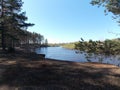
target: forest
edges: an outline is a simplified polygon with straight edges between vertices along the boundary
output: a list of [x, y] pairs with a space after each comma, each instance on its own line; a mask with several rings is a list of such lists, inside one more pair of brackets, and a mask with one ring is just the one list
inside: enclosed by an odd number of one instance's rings
[[10, 49], [14, 49], [16, 47], [26, 47], [27, 49], [28, 45], [31, 46], [39, 46], [37, 47], [43, 46], [47, 46], [48, 41], [44, 37], [44, 36], [40, 34], [35, 32], [30, 32], [26, 30], [28, 29], [26, 28], [31, 27], [35, 25], [32, 23], [27, 23], [28, 17], [24, 14], [26, 14], [26, 12], [22, 12], [22, 6], [23, 2], [20, 0], [1, 0], [0, 3], [0, 11], [1, 9], [0, 16], [0, 47], [2, 47], [2, 50]]

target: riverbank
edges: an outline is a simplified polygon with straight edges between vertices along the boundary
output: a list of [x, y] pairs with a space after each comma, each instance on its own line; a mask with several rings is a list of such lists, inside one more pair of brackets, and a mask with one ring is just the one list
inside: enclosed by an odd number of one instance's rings
[[60, 45], [64, 48], [71, 49], [75, 49], [75, 43], [68, 43], [66, 44], [65, 44]]
[[50, 59], [45, 59], [33, 54], [26, 52], [21, 51], [17, 51], [15, 54], [8, 54], [1, 56], [0, 57], [0, 90], [11, 90], [9, 89], [16, 90], [41, 90], [98, 90], [119, 90], [120, 88], [120, 68], [116, 66], [112, 65], [103, 64], [97, 63], [81, 63], [66, 61], [62, 61]]

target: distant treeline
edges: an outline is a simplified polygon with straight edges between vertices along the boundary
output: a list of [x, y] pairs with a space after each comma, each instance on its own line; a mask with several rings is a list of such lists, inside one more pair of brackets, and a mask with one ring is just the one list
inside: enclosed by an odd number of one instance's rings
[[120, 54], [120, 38], [114, 39], [110, 39], [112, 40], [107, 39], [103, 41], [97, 40], [99, 41], [88, 40], [90, 41], [83, 41], [85, 40], [81, 38], [81, 40], [77, 42], [67, 43], [54, 44], [54, 46], [61, 46], [65, 48], [71, 49], [75, 49], [80, 51], [81, 52], [91, 53], [98, 54], [113, 55]]
[[61, 46], [65, 48], [71, 49], [75, 49], [75, 46], [76, 42], [71, 42], [73, 43], [62, 43]]
[[78, 43], [76, 42], [73, 42], [69, 43], [59, 43], [49, 44], [51, 43], [47, 44], [51, 47], [57, 47], [62, 46], [60, 47], [71, 49], [75, 49], [75, 43]]
[[[38, 47], [43, 46], [47, 46], [48, 44], [47, 38], [46, 40], [43, 35], [33, 32], [31, 32], [24, 30], [18, 30], [20, 31], [14, 34], [17, 34], [13, 36], [12, 34], [6, 34], [5, 39], [5, 44], [6, 46], [4, 47], [20, 47], [18, 46], [23, 47], [27, 46], [25, 45], [34, 46], [40, 46]], [[1, 38], [0, 37], [0, 41], [1, 43]], [[1, 32], [0, 35], [1, 37]], [[1, 44], [0, 45], [1, 47]]]

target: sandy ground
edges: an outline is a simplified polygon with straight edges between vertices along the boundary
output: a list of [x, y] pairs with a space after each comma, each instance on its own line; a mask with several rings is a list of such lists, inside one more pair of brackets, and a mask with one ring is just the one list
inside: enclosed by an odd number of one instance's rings
[[17, 54], [3, 55], [0, 56], [0, 90], [120, 90], [120, 68], [116, 66], [112, 65], [103, 64], [97, 63], [80, 63], [64, 61], [61, 61], [49, 59], [39, 58], [39, 56], [38, 55], [36, 59], [36, 56], [32, 54], [20, 53], [17, 52]]

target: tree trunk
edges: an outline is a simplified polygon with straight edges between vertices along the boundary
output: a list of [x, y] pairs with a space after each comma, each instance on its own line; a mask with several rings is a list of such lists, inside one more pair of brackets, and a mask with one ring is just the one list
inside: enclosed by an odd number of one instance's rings
[[[1, 36], [2, 46], [2, 50], [5, 50], [6, 49], [5, 40], [4, 27], [3, 21], [1, 21], [1, 31], [2, 29]], [[3, 5], [3, 0], [1, 0], [1, 18], [4, 18], [4, 14]]]
[[2, 23], [1, 27], [2, 25], [2, 31], [1, 35], [2, 45], [2, 50], [4, 51], [6, 49], [5, 38], [4, 29], [4, 25]]

